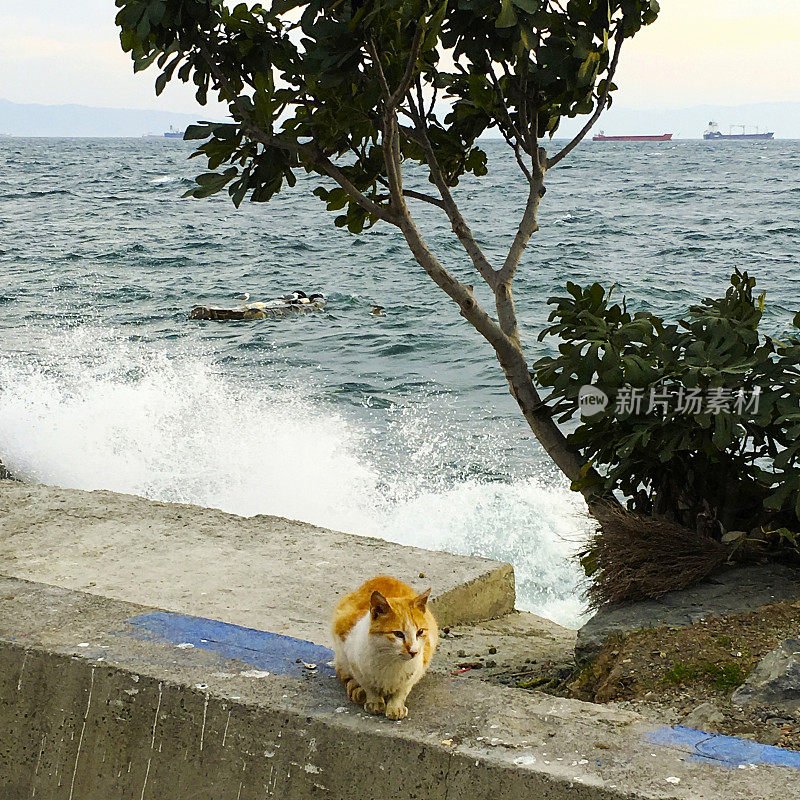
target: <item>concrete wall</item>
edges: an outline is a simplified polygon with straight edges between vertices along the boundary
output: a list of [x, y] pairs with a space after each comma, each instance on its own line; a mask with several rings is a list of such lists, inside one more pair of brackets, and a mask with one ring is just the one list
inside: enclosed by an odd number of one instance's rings
[[[5, 800], [241, 800], [327, 798], [331, 800], [523, 800], [604, 800], [614, 798], [786, 798], [800, 795], [798, 771], [768, 766], [757, 759], [743, 771], [722, 760], [715, 763], [680, 745], [659, 747], [651, 736], [659, 721], [610, 706], [598, 706], [441, 675], [428, 675], [410, 696], [410, 718], [397, 723], [370, 716], [348, 702], [341, 687], [324, 663], [311, 670], [296, 664], [295, 652], [305, 655], [314, 644], [250, 630], [248, 642], [261, 641], [257, 649], [239, 646], [233, 659], [224, 646], [246, 630], [209, 620], [187, 619], [176, 636], [153, 624], [165, 615], [156, 610], [51, 586], [0, 578], [0, 799]], [[215, 641], [197, 639], [192, 647], [180, 637], [192, 631], [215, 631]], [[253, 661], [269, 657], [271, 670], [253, 670]]]

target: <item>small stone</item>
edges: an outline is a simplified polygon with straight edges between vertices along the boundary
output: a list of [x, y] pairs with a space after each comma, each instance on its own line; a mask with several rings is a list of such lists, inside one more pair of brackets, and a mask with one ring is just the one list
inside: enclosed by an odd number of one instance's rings
[[270, 676], [270, 672], [262, 670], [252, 669], [254, 670], [249, 670], [243, 671], [239, 673], [241, 677], [252, 678], [265, 678]]
[[490, 646], [488, 650], [488, 653], [491, 654], [496, 654], [497, 652], [497, 648], [494, 646]]
[[724, 723], [725, 718], [722, 712], [712, 702], [704, 702], [689, 713], [681, 721], [681, 725], [690, 728], [702, 730], [706, 730], [710, 729], [715, 732], [718, 727]]
[[800, 639], [786, 639], [764, 657], [751, 674], [745, 683], [734, 692], [731, 699], [734, 704], [741, 707], [752, 704], [772, 708], [776, 706], [797, 705], [800, 700]]
[[492, 668], [497, 666], [497, 662], [493, 660], [489, 660], [485, 662], [485, 666], [488, 668]]
[[424, 572], [420, 572], [419, 574], [419, 578], [422, 579], [423, 579], [427, 576], [426, 575]]
[[446, 634], [450, 634], [451, 630], [449, 626], [445, 626], [442, 630], [443, 633]]
[[465, 658], [467, 654], [466, 655], [466, 651], [462, 650], [458, 650], [456, 655], [457, 655], [458, 658]]

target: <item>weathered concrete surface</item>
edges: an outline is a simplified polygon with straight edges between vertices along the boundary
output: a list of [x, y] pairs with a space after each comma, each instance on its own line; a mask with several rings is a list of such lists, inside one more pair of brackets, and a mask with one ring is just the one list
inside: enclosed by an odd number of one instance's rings
[[781, 565], [768, 565], [732, 569], [714, 576], [706, 581], [683, 590], [668, 593], [658, 599], [603, 607], [577, 632], [576, 657], [578, 661], [586, 660], [596, 653], [611, 634], [629, 632], [640, 629], [668, 626], [687, 626], [707, 617], [746, 613], [768, 604], [800, 599], [800, 570]]
[[740, 706], [753, 705], [768, 708], [789, 710], [795, 714], [800, 710], [800, 639], [786, 639], [762, 659], [743, 685], [738, 688], [731, 697], [733, 703]]
[[188, 505], [156, 502], [107, 491], [90, 492], [2, 481], [0, 485], [0, 566], [7, 575], [299, 637], [328, 644], [328, 619], [337, 597], [355, 588], [368, 576], [387, 572], [420, 588], [433, 587], [433, 608], [441, 625], [487, 620], [510, 612], [515, 604], [513, 567], [491, 560], [420, 549], [341, 533], [265, 514], [246, 519], [217, 510]]
[[487, 679], [505, 682], [508, 676], [516, 672], [530, 673], [530, 663], [568, 663], [572, 661], [577, 631], [564, 628], [551, 620], [530, 613], [516, 611], [501, 618], [484, 622], [455, 626], [440, 635], [437, 656], [432, 665], [432, 670], [450, 673], [458, 670], [463, 677], [478, 680]]
[[226, 659], [208, 650], [137, 638], [132, 622], [150, 609], [73, 591], [0, 577], [0, 799], [37, 798], [48, 800], [250, 800], [257, 798], [356, 800], [490, 800], [608, 800], [624, 798], [714, 798], [718, 800], [782, 800], [800, 795], [800, 770], [761, 765], [739, 770], [696, 760], [691, 749], [656, 746], [648, 733], [659, 723], [631, 712], [437, 675], [426, 676], [409, 698], [410, 718], [398, 723], [366, 715], [348, 703], [336, 678], [319, 670], [301, 679], [282, 674], [248, 678], [246, 662]]

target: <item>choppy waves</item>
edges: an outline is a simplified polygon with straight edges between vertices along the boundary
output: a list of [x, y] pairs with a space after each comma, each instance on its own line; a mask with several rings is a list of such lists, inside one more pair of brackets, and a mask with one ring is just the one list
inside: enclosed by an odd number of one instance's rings
[[[267, 204], [245, 204], [237, 211], [224, 195], [197, 202], [179, 199], [202, 165], [187, 159], [191, 146], [175, 140], [2, 140], [0, 151], [0, 454], [10, 467], [31, 479], [81, 488], [109, 488], [156, 498], [215, 506], [240, 514], [273, 513], [362, 534], [510, 560], [516, 568], [520, 605], [574, 625], [580, 611], [579, 573], [572, 556], [587, 531], [580, 499], [570, 492], [530, 435], [490, 350], [414, 262], [399, 232], [382, 224], [355, 237], [337, 228], [310, 189], [319, 181], [305, 175]], [[767, 291], [766, 330], [784, 332], [797, 309], [800, 283], [795, 261], [800, 244], [800, 143], [774, 141], [736, 147], [697, 142], [583, 145], [549, 175], [538, 231], [517, 272], [515, 300], [530, 361], [549, 351], [536, 337], [548, 319], [547, 297], [562, 294], [565, 281], [616, 283], [631, 309], [652, 308], [673, 318], [702, 297], [723, 292], [733, 267], [747, 268]], [[465, 214], [490, 259], [501, 262], [526, 196], [513, 159], [502, 143], [486, 143], [492, 169], [485, 180], [465, 178], [456, 189]], [[223, 303], [245, 291], [262, 300], [296, 288], [325, 292], [330, 302], [324, 313], [271, 323], [187, 323], [186, 314], [196, 302]], [[432, 249], [491, 308], [491, 301], [438, 210], [418, 203], [413, 210]], [[368, 315], [371, 302], [387, 307], [384, 319]], [[425, 178], [411, 173], [408, 186], [425, 189]]]

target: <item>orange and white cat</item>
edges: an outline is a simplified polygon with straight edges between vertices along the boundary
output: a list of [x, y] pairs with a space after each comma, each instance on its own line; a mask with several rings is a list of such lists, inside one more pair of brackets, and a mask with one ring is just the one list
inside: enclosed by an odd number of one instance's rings
[[372, 714], [383, 714], [390, 719], [402, 719], [407, 716], [406, 699], [411, 690], [424, 674], [438, 642], [438, 625], [427, 605], [431, 589], [420, 594], [403, 582], [388, 576], [380, 576], [367, 581], [355, 591], [343, 597], [336, 606], [333, 622], [334, 647], [336, 672], [344, 685], [351, 700]]

